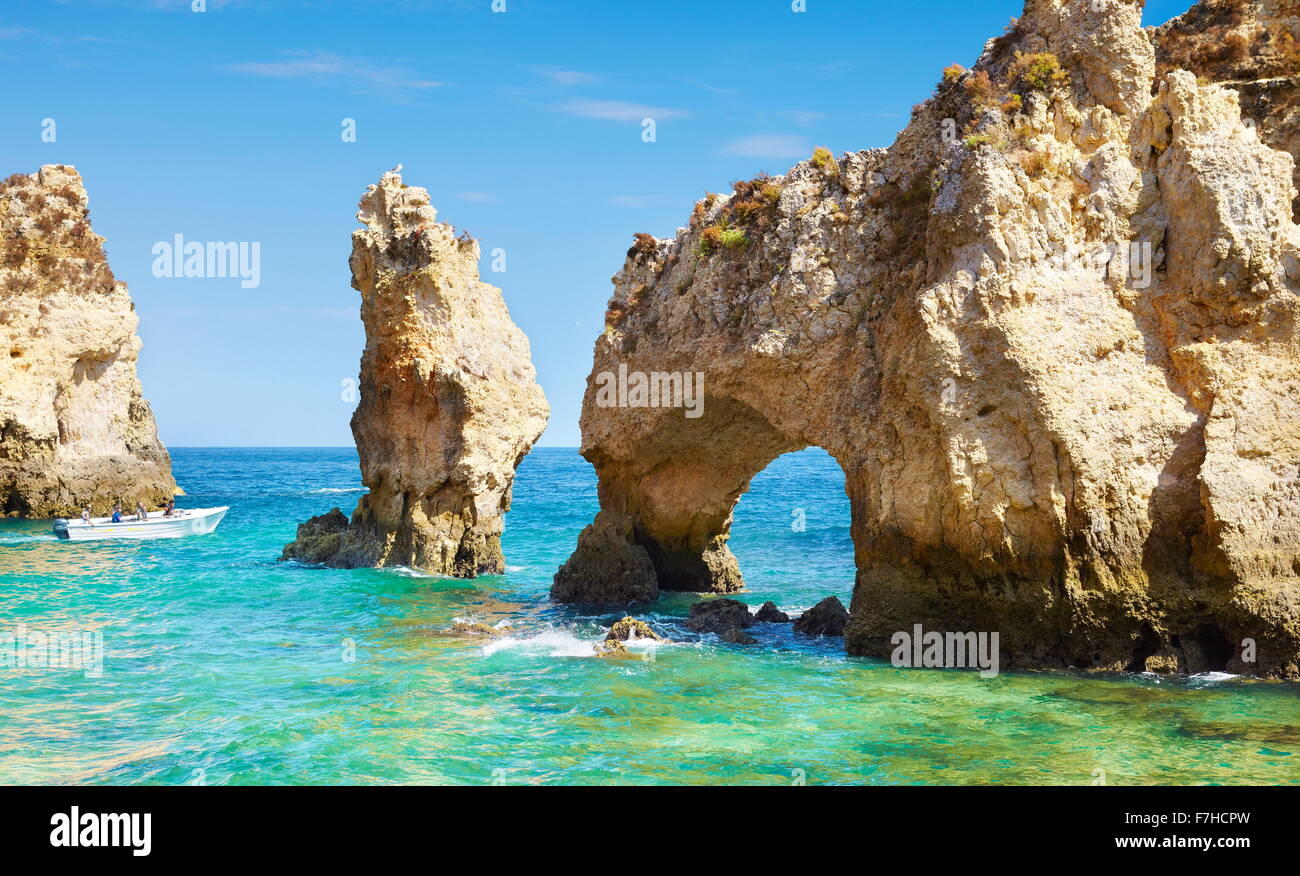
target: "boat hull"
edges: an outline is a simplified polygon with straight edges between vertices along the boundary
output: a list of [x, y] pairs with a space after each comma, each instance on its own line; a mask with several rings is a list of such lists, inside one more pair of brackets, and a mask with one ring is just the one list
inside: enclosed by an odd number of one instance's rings
[[228, 511], [228, 507], [215, 508], [185, 511], [172, 517], [155, 516], [142, 521], [132, 517], [125, 519], [120, 523], [112, 523], [110, 518], [94, 518], [90, 525], [81, 520], [56, 520], [54, 524], [54, 534], [61, 539], [73, 541], [92, 541], [114, 539], [136, 539], [172, 538], [210, 533], [215, 530]]

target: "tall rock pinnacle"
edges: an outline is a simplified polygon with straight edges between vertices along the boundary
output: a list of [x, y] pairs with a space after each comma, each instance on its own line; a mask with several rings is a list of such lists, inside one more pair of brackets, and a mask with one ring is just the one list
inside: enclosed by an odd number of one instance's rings
[[49, 164], [33, 175], [16, 174], [0, 183], [0, 377], [0, 515], [43, 518], [76, 515], [85, 503], [105, 515], [114, 503], [160, 505], [176, 493], [168, 454], [159, 440], [151, 408], [143, 397], [135, 366], [141, 345], [136, 333], [138, 322], [126, 285], [116, 281], [104, 255], [103, 239], [90, 229], [86, 189], [74, 167]]
[[406, 186], [396, 172], [388, 172], [362, 196], [358, 218], [366, 227], [353, 233], [352, 286], [362, 294], [361, 313], [367, 340], [361, 363], [361, 401], [351, 420], [364, 482], [371, 492], [361, 499], [349, 523], [337, 512], [304, 523], [282, 558], [342, 567], [405, 566], [461, 578], [504, 571], [500, 540], [516, 468], [545, 428], [550, 409], [535, 378], [528, 340], [510, 318], [500, 290], [479, 280], [479, 246], [470, 237], [457, 238], [451, 225], [438, 223], [426, 189]]

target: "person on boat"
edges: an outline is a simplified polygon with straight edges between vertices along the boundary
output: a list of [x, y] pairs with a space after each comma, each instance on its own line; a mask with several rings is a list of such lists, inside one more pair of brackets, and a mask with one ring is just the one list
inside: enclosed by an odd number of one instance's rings
[[112, 515], [111, 519], [113, 523], [122, 523], [122, 508], [120, 503], [115, 503], [113, 507]]
[[88, 525], [91, 525], [91, 510], [89, 504], [84, 505], [80, 516], [83, 522]]
[[163, 516], [166, 517], [171, 517], [175, 515], [175, 504], [174, 499], [169, 499], [166, 505]]
[[142, 502], [138, 501], [136, 507], [136, 516], [138, 521], [144, 521], [148, 519], [148, 513]]

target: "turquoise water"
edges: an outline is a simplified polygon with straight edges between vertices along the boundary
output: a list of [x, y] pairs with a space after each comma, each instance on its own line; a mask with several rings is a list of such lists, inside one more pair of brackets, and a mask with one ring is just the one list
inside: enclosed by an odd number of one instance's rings
[[[508, 573], [467, 583], [399, 570], [318, 570], [275, 563], [299, 521], [337, 505], [350, 512], [362, 490], [353, 451], [176, 449], [173, 462], [188, 507], [233, 506], [216, 535], [168, 541], [79, 545], [55, 542], [44, 523], [0, 521], [0, 636], [18, 629], [99, 631], [107, 653], [101, 678], [71, 668], [0, 668], [0, 783], [792, 783], [1278, 783], [1300, 784], [1300, 685], [1205, 677], [1179, 680], [1061, 673], [1009, 673], [990, 680], [962, 671], [904, 670], [842, 653], [838, 640], [801, 640], [788, 626], [756, 625], [757, 646], [733, 646], [694, 636], [678, 625], [696, 596], [666, 596], [646, 616], [677, 640], [631, 661], [594, 659], [590, 648], [617, 614], [590, 615], [547, 604], [547, 586], [597, 508], [594, 472], [573, 449], [536, 449], [521, 466], [505, 539]], [[818, 450], [781, 457], [757, 478], [738, 508], [732, 544], [750, 587], [741, 597], [755, 606], [770, 598], [792, 614], [833, 593], [847, 604], [854, 576], [843, 478], [834, 460]], [[508, 634], [492, 643], [439, 635], [459, 617], [502, 626]], [[794, 531], [799, 508], [807, 529]]]

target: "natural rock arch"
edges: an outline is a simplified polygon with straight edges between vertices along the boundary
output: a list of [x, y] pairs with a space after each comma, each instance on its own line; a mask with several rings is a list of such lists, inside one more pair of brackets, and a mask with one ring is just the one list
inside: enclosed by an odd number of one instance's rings
[[[708, 197], [672, 241], [639, 236], [618, 276], [584, 403], [582, 451], [598, 470], [601, 510], [556, 578], [551, 595], [559, 601], [610, 603], [650, 599], [662, 588], [730, 592], [742, 583], [726, 542], [732, 508], [751, 477], [779, 453], [818, 444], [844, 468], [858, 570], [846, 645], [851, 652], [886, 656], [892, 633], [913, 628], [1000, 632], [1003, 664], [1300, 675], [1300, 232], [1290, 219], [1292, 158], [1265, 146], [1241, 120], [1235, 94], [1179, 70], [1155, 77], [1154, 50], [1135, 3], [1031, 0], [1014, 30], [988, 44], [975, 70], [948, 74], [892, 147], [834, 157], [822, 151], [781, 178], [744, 181], [730, 197]], [[603, 375], [703, 373], [704, 415], [691, 420], [683, 410], [602, 404]]]

